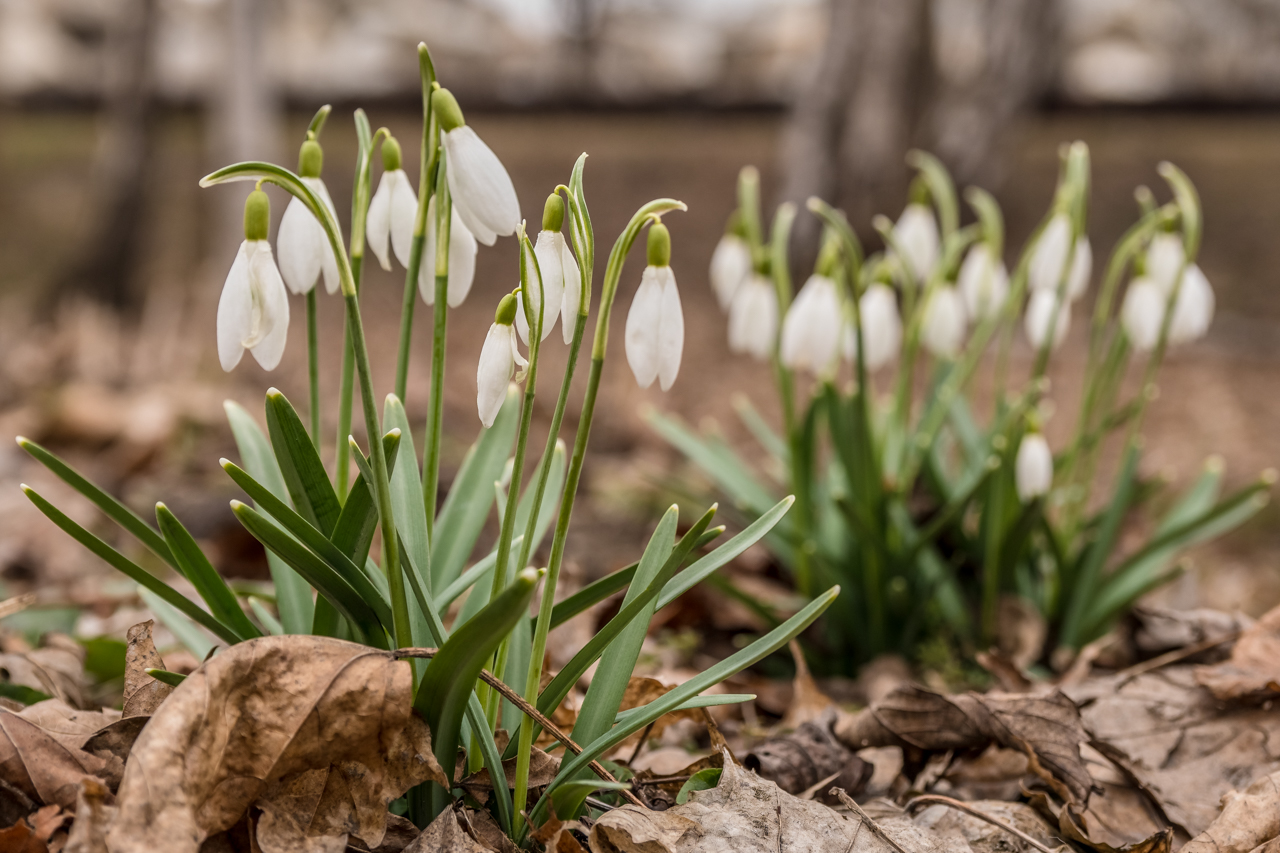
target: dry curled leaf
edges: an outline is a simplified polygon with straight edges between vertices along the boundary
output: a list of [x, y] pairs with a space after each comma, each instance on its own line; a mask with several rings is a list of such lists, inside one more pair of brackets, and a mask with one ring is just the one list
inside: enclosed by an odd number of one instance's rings
[[36, 803], [59, 806], [68, 810], [74, 809], [80, 782], [84, 777], [104, 775], [107, 761], [66, 744], [57, 737], [21, 715], [0, 709], [0, 778]]
[[[559, 770], [560, 760], [533, 746], [528, 776], [528, 788], [532, 790], [546, 786], [554, 779]], [[478, 800], [483, 802], [493, 788], [493, 783], [487, 766], [463, 779], [460, 784], [462, 788]], [[503, 762], [503, 769], [508, 788], [515, 787], [517, 758], [513, 757]]]
[[780, 724], [783, 729], [794, 730], [806, 723], [819, 719], [835, 703], [818, 687], [810, 672], [805, 658], [797, 640], [792, 639], [789, 644], [789, 650], [796, 667], [796, 674], [792, 684], [793, 688], [791, 700]]
[[164, 661], [155, 646], [151, 633], [154, 623], [151, 619], [128, 628], [127, 634], [126, 665], [123, 695], [123, 714], [125, 718], [151, 715], [173, 691], [174, 687], [157, 680], [147, 673], [147, 669], [165, 669]]
[[75, 812], [75, 819], [65, 848], [63, 853], [108, 853], [105, 836], [108, 826], [116, 811], [115, 807], [108, 803], [110, 795], [104, 785], [92, 779], [85, 779], [79, 790]]
[[1034, 760], [1032, 769], [1043, 768], [1078, 802], [1086, 801], [1091, 783], [1080, 755], [1080, 744], [1087, 739], [1076, 705], [1060, 692], [1041, 694], [964, 694], [945, 696], [911, 684], [898, 688], [876, 704], [855, 715], [844, 717], [835, 726], [835, 735], [854, 751], [873, 746], [911, 746], [927, 751], [981, 749], [992, 743], [1024, 751]]
[[412, 679], [409, 664], [385, 652], [333, 638], [294, 635], [259, 638], [233, 646], [197, 669], [162, 705], [135, 741], [119, 792], [119, 811], [107, 835], [112, 853], [141, 853], [161, 849], [177, 853], [196, 853], [204, 838], [233, 827], [253, 804], [262, 811], [256, 838], [264, 853], [327, 848], [333, 838], [340, 852], [349, 833], [372, 847], [382, 842], [389, 802], [414, 785], [427, 780], [447, 782], [431, 752], [429, 729], [411, 710]]
[[763, 741], [743, 757], [743, 765], [791, 794], [799, 794], [823, 781], [822, 789], [817, 792], [820, 801], [825, 801], [826, 790], [834, 785], [854, 795], [861, 793], [874, 768], [858, 757], [833, 735], [832, 726], [836, 719], [835, 708], [828, 707], [827, 711], [817, 719], [805, 722], [792, 732]]
[[29, 651], [0, 653], [0, 679], [38, 691], [75, 707], [84, 707], [84, 662], [86, 653], [84, 647], [71, 638], [61, 634], [48, 634], [44, 640], [44, 647]]
[[[959, 835], [973, 853], [1030, 853], [1034, 848], [1001, 827], [968, 813], [942, 805], [931, 805], [915, 814], [914, 823], [920, 828], [941, 836]], [[974, 809], [1011, 826], [1026, 834], [1047, 847], [1057, 846], [1060, 842], [1055, 840], [1056, 832], [1030, 807], [1023, 803], [992, 800], [977, 800], [966, 803]]]
[[1224, 796], [1222, 813], [1206, 830], [1182, 847], [1183, 853], [1247, 853], [1257, 847], [1280, 836], [1280, 771], [1257, 779], [1242, 792], [1233, 791]]
[[681, 840], [688, 832], [699, 833], [699, 824], [693, 820], [678, 815], [671, 810], [659, 812], [628, 805], [608, 812], [592, 826], [588, 842], [593, 853], [671, 853], [684, 848], [679, 846]]
[[483, 846], [463, 830], [453, 809], [449, 808], [442, 812], [409, 846], [404, 849], [403, 853], [492, 853], [489, 849]]
[[50, 805], [41, 808], [11, 826], [0, 830], [0, 850], [4, 853], [48, 853], [52, 849], [61, 850], [65, 837], [64, 826], [71, 816], [55, 805]]
[[1264, 701], [1280, 694], [1280, 607], [1275, 607], [1257, 622], [1243, 631], [1231, 650], [1229, 659], [1219, 664], [1197, 667], [1196, 681], [1211, 691], [1220, 701]]

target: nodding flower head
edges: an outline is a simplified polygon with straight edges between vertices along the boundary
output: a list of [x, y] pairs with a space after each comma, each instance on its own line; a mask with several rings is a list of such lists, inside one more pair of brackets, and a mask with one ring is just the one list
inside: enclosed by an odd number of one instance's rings
[[518, 366], [523, 369], [529, 363], [519, 352], [513, 323], [516, 315], [519, 295], [517, 291], [503, 297], [495, 313], [495, 321], [490, 327], [483, 344], [477, 370], [477, 404], [479, 417], [486, 429], [492, 425], [505, 399], [507, 388]]
[[809, 278], [792, 303], [784, 319], [779, 347], [779, 356], [783, 365], [793, 370], [804, 369], [821, 378], [827, 378], [835, 372], [839, 362], [842, 326], [841, 307], [835, 282], [829, 276], [814, 274]]
[[957, 284], [970, 317], [976, 322], [994, 315], [1000, 311], [1008, 295], [1010, 288], [1008, 274], [1003, 262], [993, 254], [990, 245], [979, 242], [970, 249], [958, 273]]
[[241, 245], [223, 287], [217, 311], [217, 338], [219, 359], [223, 370], [230, 371], [239, 363], [245, 350], [250, 350], [263, 369], [272, 370], [279, 364], [285, 346], [289, 320], [289, 307], [285, 284], [275, 263], [268, 240], [269, 200], [263, 191], [255, 189], [246, 200], [244, 220], [245, 239]]
[[1024, 503], [1048, 494], [1052, 486], [1054, 471], [1052, 452], [1042, 434], [1038, 432], [1031, 432], [1024, 435], [1019, 446], [1015, 464], [1015, 482], [1018, 495]]
[[1176, 280], [1186, 261], [1185, 251], [1181, 235], [1171, 232], [1160, 232], [1152, 238], [1145, 257], [1146, 276], [1167, 293], [1171, 291]]
[[402, 266], [408, 268], [418, 201], [415, 192], [401, 165], [401, 149], [394, 137], [387, 136], [382, 145], [383, 172], [378, 188], [370, 202], [366, 222], [367, 242], [384, 270], [391, 270], [388, 242]]
[[924, 307], [921, 332], [921, 341], [927, 350], [938, 358], [954, 359], [963, 346], [967, 323], [966, 311], [964, 301], [956, 287], [945, 283], [934, 289]]
[[[564, 202], [557, 192], [548, 197], [544, 208], [543, 227], [534, 246], [538, 275], [529, 275], [530, 301], [535, 311], [539, 299], [545, 299], [541, 340], [545, 340], [550, 334], [560, 315], [564, 314], [563, 336], [566, 343], [572, 342], [573, 322], [578, 310], [581, 288], [579, 269], [562, 232], [564, 216]], [[517, 315], [517, 329], [523, 341], [528, 340], [528, 325], [521, 310]]]
[[1069, 326], [1071, 305], [1066, 299], [1058, 306], [1056, 321], [1053, 316], [1055, 307], [1058, 301], [1057, 294], [1050, 290], [1036, 290], [1031, 293], [1026, 310], [1024, 321], [1024, 328], [1028, 339], [1036, 349], [1040, 349], [1050, 337], [1050, 324], [1053, 323], [1051, 349], [1056, 349], [1064, 340]]
[[[898, 356], [901, 344], [903, 329], [895, 292], [888, 286], [879, 282], [870, 284], [858, 302], [863, 334], [863, 353], [868, 371], [874, 371], [894, 361]], [[845, 357], [854, 362], [858, 358], [857, 341], [852, 322], [846, 324], [843, 334], [842, 346]]]
[[[1157, 345], [1172, 291], [1165, 288], [1154, 278], [1148, 275], [1135, 279], [1130, 283], [1121, 308], [1121, 324], [1132, 346], [1139, 352], [1151, 351]], [[1212, 288], [1200, 268], [1195, 264], [1185, 267], [1172, 310], [1167, 340], [1170, 345], [1177, 345], [1197, 340], [1206, 333], [1213, 317], [1215, 306], [1215, 298]]]
[[1074, 251], [1071, 250], [1072, 228], [1069, 216], [1065, 213], [1059, 213], [1054, 215], [1041, 234], [1034, 247], [1028, 270], [1028, 283], [1032, 290], [1056, 292], [1067, 261], [1068, 252], [1071, 251], [1071, 266], [1067, 274], [1066, 293], [1068, 301], [1074, 301], [1086, 292], [1092, 269], [1092, 250], [1087, 235], [1081, 234], [1076, 237]]
[[750, 245], [742, 235], [739, 215], [736, 211], [730, 219], [726, 231], [716, 246], [711, 260], [710, 273], [710, 280], [721, 310], [728, 310], [739, 288], [752, 272], [752, 257]]
[[[277, 236], [277, 250], [280, 272], [290, 291], [297, 294], [309, 293], [323, 272], [326, 291], [330, 294], [336, 293], [340, 285], [336, 257], [326, 234], [319, 221], [299, 198], [292, 197], [282, 218]], [[336, 210], [326, 186], [320, 176], [323, 162], [323, 152], [318, 142], [310, 135], [302, 145], [299, 157], [299, 175], [337, 222]]]
[[932, 211], [927, 204], [914, 202], [908, 204], [893, 227], [894, 242], [901, 250], [904, 256], [901, 260], [906, 266], [916, 286], [921, 286], [926, 282], [938, 259], [940, 243], [938, 228]]
[[449, 90], [441, 88], [432, 93], [432, 108], [441, 129], [441, 141], [445, 150], [447, 182], [457, 211], [469, 230], [485, 245], [493, 245], [497, 236], [508, 236], [516, 232], [520, 222], [519, 204], [511, 179], [501, 162], [493, 152], [466, 123], [457, 101]]
[[[475, 237], [462, 221], [455, 206], [451, 211], [449, 239], [447, 294], [446, 300], [449, 307], [457, 307], [464, 302], [473, 284], [478, 246]], [[418, 276], [419, 294], [427, 305], [433, 305], [435, 301], [436, 252], [438, 239], [436, 223], [436, 195], [428, 202], [426, 235]]]
[[730, 307], [728, 341], [731, 351], [748, 354], [759, 360], [767, 360], [774, 348], [778, 332], [778, 306], [777, 295], [768, 277], [754, 272], [738, 290]]
[[675, 278], [670, 265], [670, 237], [667, 227], [656, 221], [649, 229], [647, 256], [648, 263], [628, 313], [625, 330], [625, 353], [638, 385], [647, 389], [657, 378], [662, 391], [669, 390], [678, 375], [683, 350], [684, 324], [682, 309]]

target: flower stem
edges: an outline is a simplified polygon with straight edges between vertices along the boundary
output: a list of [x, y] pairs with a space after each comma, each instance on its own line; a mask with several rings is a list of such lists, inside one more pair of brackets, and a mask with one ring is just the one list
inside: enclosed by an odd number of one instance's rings
[[[352, 335], [349, 313], [344, 321], [343, 358], [339, 397], [339, 407], [335, 462], [336, 470], [336, 491], [340, 500], [344, 500], [349, 486], [349, 450], [348, 437], [351, 431], [355, 365], [351, 339]], [[350, 264], [355, 288], [358, 295], [362, 272], [363, 256], [352, 256]]]
[[437, 190], [436, 222], [431, 225], [437, 229], [434, 289], [433, 324], [430, 401], [427, 429], [424, 442], [423, 479], [423, 491], [428, 542], [433, 540], [436, 512], [442, 433], [443, 400], [448, 309], [447, 294], [452, 203], [446, 177], [447, 164], [442, 154], [438, 159], [434, 184]]
[[310, 430], [313, 443], [318, 452], [320, 445], [320, 406], [318, 354], [317, 301], [316, 289], [314, 287], [307, 292], [306, 299], [308, 342], [308, 352], [310, 423]]

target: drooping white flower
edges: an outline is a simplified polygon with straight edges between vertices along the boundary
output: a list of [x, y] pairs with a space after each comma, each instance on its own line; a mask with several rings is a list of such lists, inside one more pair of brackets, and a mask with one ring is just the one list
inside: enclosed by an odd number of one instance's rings
[[1015, 482], [1019, 498], [1025, 503], [1048, 494], [1052, 486], [1054, 467], [1052, 453], [1044, 437], [1038, 431], [1024, 435], [1019, 446], [1015, 464]]
[[[554, 326], [561, 310], [563, 297], [563, 276], [562, 265], [558, 255], [545, 251], [547, 245], [541, 232], [538, 242], [545, 247], [542, 253], [535, 252], [537, 264], [531, 256], [527, 260], [527, 287], [530, 309], [535, 315], [539, 311], [540, 300], [546, 299], [541, 308], [543, 326], [540, 340], [545, 340]], [[530, 334], [530, 324], [524, 313], [524, 300], [522, 299], [517, 310], [515, 326], [522, 342], [528, 345]], [[545, 259], [552, 265], [550, 271], [543, 263]], [[546, 285], [544, 294], [544, 280]]]
[[495, 322], [490, 326], [483, 345], [477, 369], [477, 403], [479, 416], [485, 428], [491, 427], [506, 397], [506, 391], [517, 366], [523, 369], [529, 363], [519, 352], [515, 330], [512, 325], [515, 315], [518, 298], [515, 294], [507, 294], [501, 301], [495, 314]]
[[916, 285], [923, 286], [937, 261], [939, 253], [940, 239], [937, 224], [931, 209], [926, 204], [912, 203], [907, 205], [893, 229], [894, 240], [905, 256], [903, 260]]
[[767, 360], [773, 349], [778, 331], [778, 305], [776, 292], [768, 279], [758, 274], [753, 274], [739, 289], [730, 307], [729, 316], [728, 344], [732, 352], [749, 354], [759, 360]]
[[[1040, 349], [1049, 337], [1057, 295], [1050, 290], [1037, 290], [1032, 292], [1026, 310], [1024, 321], [1025, 332], [1033, 347]], [[1065, 300], [1057, 312], [1057, 318], [1053, 327], [1051, 348], [1056, 349], [1064, 340], [1069, 326], [1071, 305]]]
[[245, 224], [245, 239], [242, 243], [224, 284], [217, 311], [217, 339], [220, 364], [225, 371], [231, 371], [240, 361], [245, 350], [250, 350], [263, 369], [273, 370], [280, 362], [285, 346], [289, 320], [289, 308], [286, 287], [274, 260], [268, 240], [269, 204], [266, 194], [255, 189], [246, 201]]
[[1185, 262], [1185, 251], [1181, 236], [1171, 232], [1160, 232], [1153, 237], [1147, 251], [1145, 261], [1146, 267], [1145, 274], [1167, 294], [1171, 291], [1179, 273]]
[[805, 369], [819, 377], [826, 377], [835, 371], [840, 354], [842, 323], [840, 302], [835, 282], [827, 276], [815, 274], [809, 278], [792, 303], [784, 319], [779, 347], [779, 356], [783, 365], [793, 370]]
[[378, 188], [370, 202], [366, 220], [366, 239], [383, 269], [391, 270], [388, 241], [402, 267], [408, 267], [418, 204], [415, 192], [401, 165], [400, 146], [394, 138], [389, 137], [383, 142], [382, 151], [384, 169]]
[[742, 237], [734, 233], [726, 233], [720, 239], [713, 254], [710, 269], [710, 280], [719, 304], [722, 310], [728, 310], [736, 293], [752, 271], [752, 262], [750, 246]]
[[[336, 293], [340, 285], [335, 254], [321, 224], [300, 199], [292, 197], [282, 218], [277, 236], [277, 248], [280, 271], [289, 290], [296, 294], [304, 294], [310, 292], [323, 272], [326, 291], [330, 294]], [[325, 185], [320, 177], [303, 176], [302, 179], [336, 219], [336, 210]]]
[[1129, 285], [1121, 307], [1120, 318], [1122, 327], [1135, 351], [1144, 352], [1153, 349], [1157, 344], [1166, 308], [1167, 298], [1160, 286], [1152, 278], [1144, 276], [1134, 279]]
[[[1028, 283], [1032, 290], [1056, 291], [1066, 263], [1071, 244], [1072, 229], [1069, 217], [1064, 213], [1059, 213], [1052, 218], [1041, 234], [1033, 251], [1028, 270]], [[1086, 292], [1092, 270], [1092, 250], [1087, 235], [1082, 234], [1077, 237], [1070, 270], [1067, 275], [1066, 297], [1070, 302], [1078, 299]]]
[[935, 287], [924, 307], [921, 331], [921, 342], [934, 356], [948, 359], [955, 358], [963, 346], [967, 323], [964, 301], [956, 287], [949, 285]]
[[456, 210], [477, 239], [486, 245], [493, 245], [497, 236], [509, 236], [515, 232], [520, 222], [519, 202], [509, 175], [499, 159], [465, 122], [456, 100], [448, 90], [441, 88], [432, 94], [432, 107], [440, 126], [442, 144], [445, 150], [447, 180]]
[[[902, 324], [895, 294], [891, 288], [881, 283], [873, 283], [868, 287], [859, 301], [862, 328], [865, 332], [863, 343], [867, 371], [874, 371], [894, 361], [899, 354], [902, 337]], [[857, 340], [852, 323], [847, 323], [843, 331], [842, 346], [844, 356], [851, 361], [857, 361]]]
[[957, 285], [964, 299], [967, 311], [976, 323], [999, 312], [1008, 296], [1009, 288], [1008, 274], [1003, 262], [994, 256], [989, 245], [985, 243], [978, 243], [971, 248], [960, 268], [957, 279]]
[[[448, 264], [447, 301], [449, 307], [457, 307], [464, 302], [473, 284], [478, 247], [474, 236], [465, 225], [454, 208], [451, 215]], [[436, 199], [434, 195], [428, 203], [425, 239], [418, 277], [419, 294], [427, 305], [433, 305], [435, 300], [436, 249], [438, 238], [436, 224]]]
[[1172, 344], [1181, 344], [1197, 340], [1206, 334], [1213, 318], [1216, 300], [1211, 286], [1203, 272], [1195, 263], [1186, 267], [1179, 290], [1170, 327], [1169, 338]]
[[680, 299], [674, 275], [670, 265], [670, 239], [668, 230], [660, 223], [654, 223], [650, 228], [648, 240], [648, 263], [642, 275], [642, 280], [630, 307], [625, 328], [625, 349], [627, 360], [640, 387], [648, 388], [657, 377], [662, 391], [669, 390], [677, 377], [682, 355], [684, 336], [684, 323]]

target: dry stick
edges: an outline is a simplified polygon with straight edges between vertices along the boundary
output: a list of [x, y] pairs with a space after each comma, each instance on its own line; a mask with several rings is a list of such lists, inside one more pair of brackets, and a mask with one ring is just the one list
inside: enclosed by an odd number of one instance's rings
[[[583, 748], [577, 744], [560, 728], [501, 680], [487, 670], [482, 670], [479, 677], [532, 719], [564, 745], [566, 749], [577, 755], [583, 753]], [[438, 652], [438, 648], [402, 648], [393, 652], [395, 658], [433, 658]], [[597, 761], [593, 761], [587, 766], [604, 781], [617, 782], [618, 780]], [[633, 804], [645, 808], [649, 808], [630, 790], [623, 790], [619, 792]]]
[[966, 813], [972, 816], [987, 822], [1017, 837], [1043, 853], [1055, 853], [1052, 849], [1042, 844], [1022, 831], [1002, 820], [972, 807], [964, 802], [940, 795], [924, 795], [913, 798], [906, 804], [905, 809], [908, 813], [918, 806], [937, 804], [946, 806]]
[[897, 842], [888, 835], [884, 831], [842, 788], [834, 787], [828, 792], [838, 797], [843, 804], [851, 810], [860, 818], [861, 824], [867, 826], [874, 834], [898, 853], [908, 853]]
[[0, 603], [0, 618], [8, 617], [25, 610], [36, 602], [38, 596], [34, 593], [28, 593], [7, 599]]
[[1236, 641], [1240, 636], [1242, 632], [1238, 630], [1222, 636], [1202, 641], [1198, 643], [1168, 652], [1120, 671], [1116, 676], [1121, 680], [1128, 680], [1132, 678], [1227, 643]]

